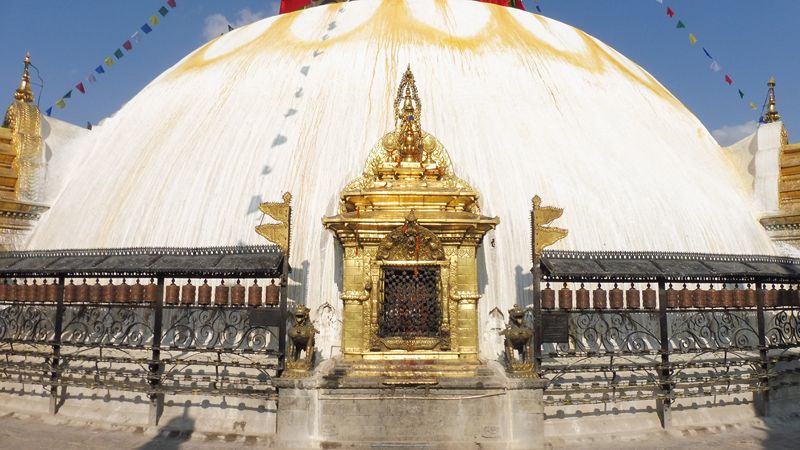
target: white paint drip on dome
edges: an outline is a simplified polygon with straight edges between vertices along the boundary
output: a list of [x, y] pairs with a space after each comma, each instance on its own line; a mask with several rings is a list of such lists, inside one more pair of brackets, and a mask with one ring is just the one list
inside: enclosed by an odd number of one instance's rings
[[[325, 30], [335, 9], [332, 9], [338, 5], [327, 5], [318, 7], [310, 8], [294, 14], [293, 21], [290, 28], [293, 37], [302, 41], [318, 41], [321, 35], [320, 30]], [[365, 21], [371, 18], [371, 14], [361, 16]]]
[[357, 14], [349, 14], [350, 4], [335, 4], [327, 6], [341, 12], [335, 16], [335, 28], [329, 31], [337, 35], [341, 35], [355, 30], [370, 20], [381, 4], [379, 1], [366, 1], [364, 7], [359, 10]]
[[209, 60], [222, 56], [228, 53], [232, 52], [249, 43], [268, 30], [270, 26], [274, 23], [274, 18], [270, 18], [252, 23], [229, 32], [218, 38], [209, 46], [203, 56]]
[[359, 14], [347, 14], [350, 4], [332, 4], [308, 9], [294, 19], [290, 29], [294, 38], [303, 41], [318, 41], [326, 34], [331, 36], [344, 34], [357, 29], [372, 18], [380, 5], [380, 1], [365, 1], [365, 7], [360, 9]]
[[512, 15], [520, 25], [530, 32], [538, 39], [540, 39], [557, 50], [575, 53], [582, 53], [586, 51], [586, 46], [582, 37], [575, 28], [552, 19], [547, 19], [542, 16], [538, 16], [534, 17], [530, 14], [522, 11], [512, 11]]
[[[454, 3], [460, 3], [461, 0], [441, 2], [426, 0], [421, 1], [416, 0], [412, 9], [412, 13], [415, 19], [438, 30], [445, 32], [449, 35], [463, 38], [473, 36], [484, 30], [490, 17], [488, 4], [477, 2], [472, 2], [468, 5], [458, 5], [464, 7], [453, 8]], [[440, 8], [444, 7], [445, 14], [441, 14]]]

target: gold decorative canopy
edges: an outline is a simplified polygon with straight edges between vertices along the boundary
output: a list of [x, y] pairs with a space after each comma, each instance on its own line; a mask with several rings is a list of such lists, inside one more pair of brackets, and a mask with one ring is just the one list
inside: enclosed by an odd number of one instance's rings
[[343, 351], [346, 361], [372, 361], [374, 365], [361, 365], [357, 371], [361, 376], [391, 373], [381, 362], [409, 359], [430, 359], [465, 364], [451, 373], [466, 375], [478, 364], [478, 332], [477, 303], [480, 298], [477, 277], [477, 252], [484, 235], [499, 223], [499, 218], [481, 216], [477, 191], [454, 174], [449, 156], [443, 145], [433, 136], [422, 129], [421, 119], [422, 107], [414, 76], [409, 67], [402, 76], [394, 103], [395, 129], [384, 135], [370, 153], [362, 176], [348, 184], [341, 193], [339, 215], [323, 218], [324, 226], [334, 232], [343, 249]]
[[[394, 103], [395, 129], [382, 137], [377, 145], [371, 150], [362, 176], [348, 184], [344, 192], [367, 189], [371, 187], [411, 185], [422, 183], [432, 187], [451, 188], [468, 191], [474, 191], [469, 185], [454, 174], [449, 156], [443, 145], [434, 137], [423, 130], [421, 126], [421, 118], [422, 108], [413, 74], [409, 66], [403, 76], [397, 91], [397, 96]], [[342, 202], [340, 212], [352, 211], [353, 207]], [[480, 212], [476, 203], [467, 206], [476, 213]]]
[[780, 121], [781, 117], [776, 108], [776, 104], [775, 89], [776, 82], [773, 76], [768, 82], [768, 105], [767, 110], [764, 114], [762, 118], [762, 123], [771, 123], [775, 122]]

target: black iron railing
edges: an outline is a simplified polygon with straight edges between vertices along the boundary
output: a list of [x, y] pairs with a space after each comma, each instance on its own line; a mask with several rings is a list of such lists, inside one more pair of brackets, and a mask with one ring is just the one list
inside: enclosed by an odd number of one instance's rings
[[[796, 361], [800, 361], [800, 293], [796, 271], [798, 262], [786, 258], [738, 257], [724, 255], [606, 254], [601, 255], [553, 252], [544, 256], [540, 267], [534, 271], [539, 286], [530, 313], [537, 332], [534, 337], [535, 371], [550, 381], [543, 400], [549, 405], [570, 405], [655, 399], [662, 418], [669, 416], [670, 405], [682, 397], [702, 397], [754, 392], [757, 409], [766, 415], [770, 391], [781, 387], [783, 375], [796, 372]], [[713, 270], [723, 266], [730, 270]]]
[[286, 268], [282, 254], [270, 246], [217, 249], [144, 249], [72, 252], [31, 252], [0, 255], [0, 265], [18, 259], [0, 269], [0, 369], [5, 381], [25, 385], [41, 385], [50, 391], [52, 412], [70, 387], [143, 393], [150, 397], [153, 410], [158, 411], [167, 394], [227, 395], [245, 397], [270, 398], [276, 395], [270, 380], [282, 371], [286, 340]]

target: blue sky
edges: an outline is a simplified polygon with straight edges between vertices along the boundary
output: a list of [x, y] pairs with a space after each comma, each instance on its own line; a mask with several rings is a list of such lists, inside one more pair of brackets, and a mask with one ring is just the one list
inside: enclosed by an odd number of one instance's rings
[[[800, 135], [800, 41], [797, 37], [796, 22], [800, 14], [800, 2], [793, 0], [754, 1], [750, 0], [665, 0], [662, 6], [654, 0], [542, 0], [538, 3], [545, 15], [577, 27], [604, 41], [648, 70], [688, 107], [725, 143], [753, 129], [758, 115], [747, 107], [750, 99], [760, 106], [764, 99], [767, 79], [773, 75], [777, 78], [779, 109], [792, 137]], [[43, 111], [85, 77], [165, 4], [165, 0], [110, 1], [106, 0], [2, 0], [3, 16], [0, 29], [3, 44], [0, 48], [0, 99], [4, 90], [9, 101], [18, 83], [25, 50], [29, 50], [45, 82], [40, 105]], [[54, 116], [79, 125], [98, 121], [116, 111], [156, 76], [231, 24], [237, 26], [277, 13], [278, 0], [177, 0], [178, 4], [159, 25], [94, 84], [88, 86], [86, 96], [73, 91], [73, 98], [64, 110], [54, 109]], [[707, 48], [723, 68], [721, 72], [713, 72], [701, 47]], [[675, 10], [676, 17], [669, 20], [664, 12], [667, 4]], [[722, 80], [727, 71], [735, 81], [731, 88]], [[697, 36], [699, 43], [692, 47], [687, 36], [691, 32]], [[686, 24], [686, 30], [675, 29], [678, 18]], [[745, 101], [738, 98], [737, 87], [746, 93]], [[528, 9], [533, 11], [534, 1], [524, 0]]]

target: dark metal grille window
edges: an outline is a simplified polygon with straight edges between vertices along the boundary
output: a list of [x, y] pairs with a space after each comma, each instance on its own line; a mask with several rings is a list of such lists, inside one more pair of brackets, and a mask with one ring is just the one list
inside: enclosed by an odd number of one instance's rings
[[379, 322], [379, 337], [401, 336], [405, 338], [422, 337], [434, 337], [439, 335], [441, 323], [441, 309], [439, 299], [439, 269], [435, 267], [423, 268], [390, 268], [384, 269], [384, 297], [382, 313]]

